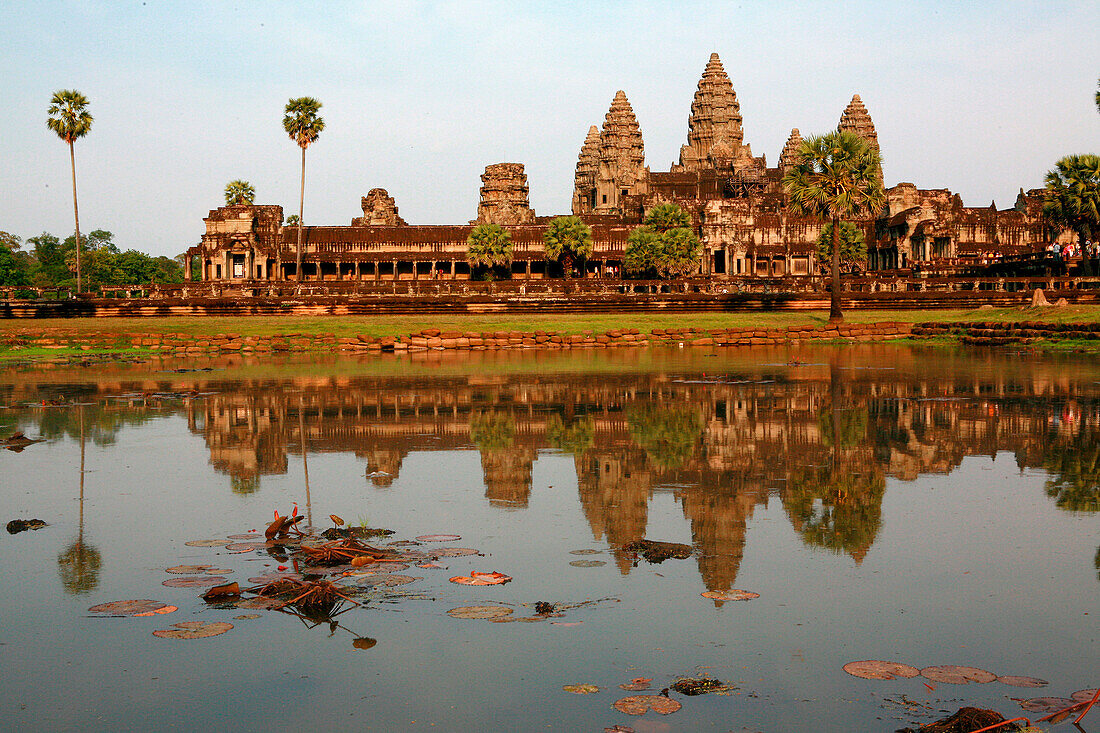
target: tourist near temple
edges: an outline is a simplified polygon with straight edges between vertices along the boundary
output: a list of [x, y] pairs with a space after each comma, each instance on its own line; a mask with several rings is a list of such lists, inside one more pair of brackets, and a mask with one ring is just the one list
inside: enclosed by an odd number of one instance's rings
[[[619, 277], [628, 236], [654, 204], [675, 203], [690, 214], [702, 248], [696, 275], [718, 279], [749, 276], [772, 277], [817, 274], [815, 247], [823, 223], [819, 219], [788, 214], [781, 181], [803, 140], [798, 129], [793, 129], [773, 168], [745, 142], [738, 98], [717, 54], [712, 54], [698, 84], [679, 161], [666, 172], [652, 172], [646, 164], [643, 135], [625, 92], [617, 91], [601, 128], [591, 125], [583, 142], [576, 167], [572, 212], [592, 227], [593, 253], [584, 264], [586, 276]], [[297, 226], [283, 226], [283, 207], [271, 205], [233, 205], [210, 211], [201, 243], [187, 251], [187, 278], [217, 281], [280, 280], [381, 282], [399, 280], [470, 279], [471, 268], [466, 259], [467, 237], [476, 223], [495, 223], [509, 231], [513, 245], [512, 278], [563, 278], [561, 263], [546, 260], [542, 236], [553, 216], [539, 216], [530, 208], [527, 178], [521, 162], [488, 165], [482, 177], [476, 220], [460, 225], [410, 225], [399, 216], [397, 203], [382, 187], [361, 198], [362, 215], [345, 226], [303, 226], [302, 274], [296, 278]], [[1043, 250], [1052, 239], [1042, 215], [1043, 188], [1020, 193], [1012, 209], [968, 207], [948, 189], [922, 189], [905, 182], [886, 187], [887, 204], [876, 218], [858, 221], [867, 242], [867, 269], [873, 271], [983, 264], [1001, 257]], [[869, 112], [857, 93], [840, 115], [837, 130], [854, 132], [879, 150], [877, 134]], [[201, 272], [192, 272], [192, 261], [200, 262]], [[1057, 239], [1073, 240], [1068, 231]]]

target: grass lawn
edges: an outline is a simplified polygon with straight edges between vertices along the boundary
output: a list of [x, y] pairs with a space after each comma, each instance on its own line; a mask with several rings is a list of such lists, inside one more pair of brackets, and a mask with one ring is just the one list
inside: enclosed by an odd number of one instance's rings
[[[329, 334], [337, 336], [400, 336], [433, 327], [446, 331], [533, 331], [540, 330], [576, 333], [590, 330], [598, 333], [618, 328], [636, 328], [646, 333], [652, 329], [691, 327], [704, 329], [748, 326], [775, 328], [806, 324], [821, 325], [828, 321], [826, 311], [788, 312], [606, 313], [587, 315], [485, 315], [315, 316], [190, 317], [53, 319], [28, 320], [18, 319], [0, 320], [0, 338], [9, 334], [91, 333], [144, 334], [184, 333], [194, 335], [231, 334], [265, 336], [288, 334]], [[845, 319], [849, 323], [955, 321], [993, 321], [1100, 322], [1100, 306], [1069, 306], [1064, 308], [903, 311], [866, 310], [846, 312]]]

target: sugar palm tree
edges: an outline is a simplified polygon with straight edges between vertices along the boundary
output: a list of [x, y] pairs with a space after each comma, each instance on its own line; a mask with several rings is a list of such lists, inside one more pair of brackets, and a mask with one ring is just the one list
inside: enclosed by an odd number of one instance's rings
[[87, 111], [88, 99], [77, 90], [59, 90], [53, 94], [48, 111], [47, 127], [68, 144], [70, 151], [76, 242], [76, 259], [77, 293], [81, 292], [82, 287], [81, 250], [75, 167], [75, 154], [74, 141], [86, 135], [90, 130], [94, 117]]
[[840, 306], [840, 223], [842, 219], [856, 219], [878, 213], [885, 204], [885, 190], [878, 174], [882, 164], [879, 153], [855, 133], [839, 131], [809, 138], [799, 148], [797, 161], [783, 177], [783, 185], [788, 198], [787, 208], [796, 215], [814, 216], [832, 223], [830, 322], [839, 322], [843, 318]]
[[291, 98], [285, 108], [283, 123], [284, 129], [292, 140], [301, 148], [301, 177], [299, 219], [297, 225], [296, 270], [295, 279], [301, 281], [302, 255], [302, 221], [304, 214], [304, 195], [306, 148], [315, 141], [324, 128], [324, 120], [317, 115], [322, 105], [317, 99], [311, 97]]
[[471, 267], [481, 267], [487, 269], [487, 276], [491, 278], [496, 274], [503, 275], [500, 271], [509, 266], [513, 259], [513, 247], [510, 234], [499, 225], [491, 223], [482, 223], [472, 229], [467, 240], [467, 254], [466, 258]]
[[230, 182], [226, 185], [224, 193], [227, 206], [240, 205], [252, 205], [255, 197], [255, 189], [249, 182], [238, 179]]
[[1045, 216], [1057, 228], [1071, 228], [1077, 235], [1082, 246], [1087, 238], [1096, 241], [1100, 236], [1100, 154], [1068, 155], [1057, 162], [1055, 170], [1049, 171], [1045, 178], [1046, 189], [1043, 210]]
[[[553, 219], [544, 234], [544, 246], [546, 257], [551, 260], [561, 259], [566, 279], [570, 277], [573, 264], [576, 260], [585, 261], [593, 252], [593, 242], [590, 228], [577, 216], [563, 216]], [[584, 273], [582, 268], [582, 278]]]

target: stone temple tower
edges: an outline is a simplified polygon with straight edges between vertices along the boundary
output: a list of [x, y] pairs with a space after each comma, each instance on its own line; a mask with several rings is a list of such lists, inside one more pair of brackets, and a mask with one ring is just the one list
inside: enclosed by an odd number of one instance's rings
[[784, 173], [795, 165], [798, 151], [804, 141], [798, 128], [793, 128], [789, 137], [779, 157], [778, 166]]
[[483, 184], [480, 191], [480, 201], [478, 207], [477, 223], [490, 223], [506, 226], [530, 224], [534, 223], [535, 213], [529, 206], [529, 189], [523, 163], [499, 163], [486, 166], [485, 171], [481, 177]]
[[579, 155], [575, 173], [575, 183], [572, 207], [573, 214], [583, 214], [592, 212], [596, 201], [596, 180], [598, 169], [598, 157], [600, 138], [599, 129], [593, 125], [589, 130]]
[[[876, 131], [870, 116], [859, 95], [855, 94], [841, 116], [837, 129], [841, 132], [847, 131], [852, 132], [865, 140], [876, 151], [881, 153]], [[883, 181], [881, 164], [878, 171], [878, 180]]]
[[717, 53], [712, 53], [697, 87], [688, 122], [688, 143], [680, 149], [680, 166], [687, 171], [710, 169], [727, 169], [733, 166], [735, 159], [743, 157], [751, 157], [751, 151], [741, 151], [743, 144], [742, 118], [739, 103], [731, 82], [724, 69]]
[[624, 92], [620, 90], [616, 94], [607, 114], [600, 136], [597, 155], [596, 190], [593, 212], [601, 214], [622, 214], [622, 200], [626, 195], [645, 194], [647, 175], [644, 160], [644, 143], [636, 117]]

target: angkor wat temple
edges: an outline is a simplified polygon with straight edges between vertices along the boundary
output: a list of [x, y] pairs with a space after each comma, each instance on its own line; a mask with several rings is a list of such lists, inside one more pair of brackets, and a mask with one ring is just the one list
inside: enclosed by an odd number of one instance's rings
[[[745, 142], [739, 101], [717, 54], [712, 54], [698, 84], [679, 161], [666, 172], [652, 172], [646, 164], [643, 135], [625, 92], [617, 91], [601, 129], [591, 125], [583, 142], [576, 167], [572, 212], [591, 225], [595, 251], [584, 265], [588, 275], [619, 275], [627, 237], [653, 205], [673, 201], [690, 213], [702, 244], [698, 274], [715, 278], [797, 276], [818, 272], [814, 250], [822, 222], [787, 213], [781, 180], [802, 140], [799, 129], [793, 129], [773, 168]], [[470, 278], [465, 241], [474, 224], [491, 222], [509, 230], [514, 247], [513, 278], [562, 277], [561, 264], [546, 260], [541, 237], [552, 216], [536, 216], [529, 204], [527, 178], [521, 163], [497, 163], [485, 168], [476, 220], [462, 225], [408, 225], [399, 215], [396, 203], [383, 188], [372, 189], [361, 201], [363, 215], [346, 226], [305, 226], [301, 281], [377, 281]], [[860, 221], [868, 246], [868, 270], [885, 271], [916, 267], [932, 269], [987, 262], [997, 258], [1044, 249], [1052, 236], [1042, 217], [1042, 188], [1020, 193], [1012, 209], [968, 207], [948, 189], [922, 189], [904, 182], [887, 187], [887, 205], [877, 217]], [[283, 207], [270, 205], [237, 205], [211, 210], [201, 243], [188, 251], [187, 266], [197, 257], [203, 280], [266, 280], [295, 278], [296, 227], [283, 225]], [[838, 129], [855, 132], [878, 149], [878, 133], [858, 93], [840, 115]]]

